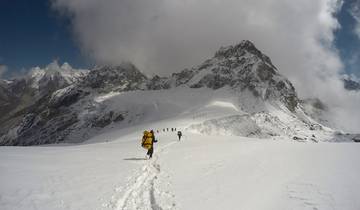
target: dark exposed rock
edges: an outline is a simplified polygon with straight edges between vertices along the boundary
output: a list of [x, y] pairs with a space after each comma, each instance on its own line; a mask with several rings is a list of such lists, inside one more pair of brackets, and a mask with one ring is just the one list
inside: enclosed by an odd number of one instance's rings
[[182, 85], [186, 83], [197, 73], [192, 70], [186, 69], [184, 70], [179, 73], [173, 73], [172, 76], [176, 82], [176, 84], [174, 85], [178, 86]]
[[69, 88], [58, 90], [63, 92], [56, 94], [57, 92], [55, 94], [50, 100], [49, 102], [49, 106], [53, 108], [57, 108], [63, 106], [65, 106], [66, 107], [71, 105], [78, 101], [78, 99], [82, 96], [87, 94], [82, 90], [71, 87]]
[[360, 136], [355, 136], [357, 137], [353, 137], [352, 140], [355, 142], [359, 143], [360, 141]]
[[360, 89], [360, 83], [356, 81], [349, 79], [343, 79], [344, 84], [344, 88], [348, 90], [352, 90], [359, 91]]
[[192, 88], [194, 88], [207, 87], [215, 90], [221, 88], [230, 83], [231, 79], [228, 77], [218, 74], [209, 74], [205, 76], [199, 81], [199, 82], [190, 86]]
[[92, 123], [92, 127], [96, 127], [103, 128], [114, 122], [115, 122], [123, 121], [125, 119], [123, 115], [120, 113], [116, 113], [112, 111], [109, 112], [95, 119], [94, 120]]
[[148, 82], [147, 87], [150, 90], [154, 90], [169, 89], [171, 87], [169, 83], [168, 78], [165, 77], [161, 77], [157, 75], [155, 76]]
[[263, 81], [270, 81], [272, 78], [276, 73], [273, 69], [273, 68], [270, 67], [264, 63], [261, 63], [257, 68], [257, 74], [259, 78]]
[[103, 91], [123, 91], [136, 90], [143, 89], [148, 78], [142, 73], [132, 64], [128, 63], [124, 63], [123, 65], [115, 66], [106, 66], [94, 69], [86, 76], [80, 85], [84, 87], [89, 87], [95, 89], [100, 89]]

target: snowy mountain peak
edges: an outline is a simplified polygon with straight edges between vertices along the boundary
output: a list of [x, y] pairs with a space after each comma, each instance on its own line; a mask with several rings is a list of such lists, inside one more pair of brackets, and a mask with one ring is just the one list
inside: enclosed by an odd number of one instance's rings
[[245, 40], [238, 44], [233, 46], [223, 47], [216, 52], [213, 58], [207, 60], [200, 65], [191, 69], [186, 69], [179, 73], [173, 74], [171, 83], [177, 86], [182, 85], [186, 85], [192, 88], [196, 88], [207, 87], [215, 90], [227, 86], [243, 95], [250, 93], [254, 97], [263, 101], [281, 101], [290, 111], [294, 111], [298, 103], [296, 92], [291, 82], [281, 75], [268, 57], [255, 47], [255, 45], [249, 41]]
[[73, 69], [71, 65], [69, 63], [65, 62], [61, 65], [61, 67], [60, 68], [64, 70], [72, 71], [71, 70]]
[[259, 50], [256, 47], [251, 41], [247, 40], [243, 40], [243, 41], [236, 45], [226, 46], [228, 47], [222, 47], [215, 53], [215, 57], [218, 58], [237, 58], [245, 56], [249, 57], [254, 56], [260, 59], [269, 65], [276, 69], [274, 65], [272, 63], [269, 57], [265, 55]]
[[256, 47], [255, 46], [251, 41], [247, 40], [243, 40], [243, 41], [236, 45], [232, 45], [224, 47], [222, 47], [215, 53], [215, 57], [227, 57], [236, 56], [240, 56], [246, 51], [244, 50], [253, 51], [257, 51]]
[[49, 86], [49, 85], [54, 86], [57, 88], [61, 88], [77, 82], [87, 75], [88, 70], [74, 69], [66, 62], [60, 66], [56, 60], [48, 65], [43, 69], [36, 67], [31, 69], [27, 78], [28, 82], [32, 88], [36, 89], [40, 89]]

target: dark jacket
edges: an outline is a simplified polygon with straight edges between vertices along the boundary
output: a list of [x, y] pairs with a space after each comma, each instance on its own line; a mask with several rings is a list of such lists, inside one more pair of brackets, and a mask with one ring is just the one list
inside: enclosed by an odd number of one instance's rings
[[151, 147], [153, 148], [154, 147], [154, 143], [158, 142], [157, 141], [156, 139], [153, 131], [151, 131], [153, 140], [152, 139], [152, 143]]

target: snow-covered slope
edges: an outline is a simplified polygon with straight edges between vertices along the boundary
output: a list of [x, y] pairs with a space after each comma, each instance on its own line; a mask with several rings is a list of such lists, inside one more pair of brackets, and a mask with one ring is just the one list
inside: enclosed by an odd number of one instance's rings
[[[302, 143], [286, 140], [274, 141], [232, 136], [201, 135], [186, 131], [182, 128], [192, 121], [172, 119], [146, 124], [125, 129], [116, 129], [89, 140], [92, 144], [46, 146], [36, 147], [0, 147], [0, 209], [5, 210], [65, 209], [74, 210], [96, 209], [100, 210], [167, 209], [207, 209], [239, 209], [276, 210], [280, 209], [309, 210], [317, 209], [322, 210], [336, 209], [356, 210], [360, 209], [360, 203], [357, 198], [360, 191], [360, 166], [353, 161], [360, 158], [359, 143]], [[155, 146], [155, 153], [153, 159], [145, 160], [145, 150], [140, 147], [140, 139], [143, 130], [151, 128], [161, 133], [155, 133], [159, 141]], [[179, 143], [175, 132], [163, 132], [163, 128], [176, 128], [185, 134]]]

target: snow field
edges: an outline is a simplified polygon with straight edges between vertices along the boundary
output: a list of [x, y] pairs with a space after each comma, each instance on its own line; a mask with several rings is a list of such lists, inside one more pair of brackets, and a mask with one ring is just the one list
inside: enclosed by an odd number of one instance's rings
[[143, 167], [136, 173], [134, 175], [130, 182], [128, 183], [122, 196], [117, 202], [115, 206], [117, 210], [124, 209], [176, 209], [176, 205], [174, 200], [174, 195], [166, 189], [170, 184], [166, 179], [169, 177], [166, 173], [162, 171], [160, 166], [157, 162], [160, 154], [163, 152], [166, 147], [170, 146], [177, 142], [172, 142], [158, 149], [159, 152], [153, 156], [153, 159], [147, 161]]
[[173, 179], [173, 187], [177, 200], [182, 209], [291, 209], [297, 210], [304, 209], [360, 209], [360, 202], [356, 198], [359, 193], [360, 182], [357, 178], [360, 174], [360, 166], [354, 162], [359, 156], [360, 145], [353, 143], [342, 143], [338, 144], [330, 143], [301, 143], [285, 141], [256, 140], [247, 138], [212, 136], [190, 135], [191, 140], [182, 142], [176, 147], [170, 147], [168, 153], [163, 155], [161, 165], [168, 167]]
[[[356, 162], [360, 155], [360, 144], [352, 143], [300, 143], [295, 141], [248, 138], [232, 136], [212, 136], [195, 134], [184, 131], [184, 137], [179, 143], [175, 132], [162, 132], [157, 135], [159, 141], [155, 146], [154, 159], [144, 160], [146, 151], [139, 146], [141, 134], [146, 125], [105, 133], [92, 139], [90, 144], [31, 147], [0, 147], [0, 209], [8, 210], [17, 209], [96, 209], [100, 210], [137, 209], [257, 209], [329, 210], [336, 209], [360, 210], [360, 202], [357, 198], [360, 192], [360, 166]], [[180, 126], [186, 124], [185, 120], [175, 125], [175, 121], [162, 121], [151, 124], [152, 128], [162, 128], [168, 125]]]

